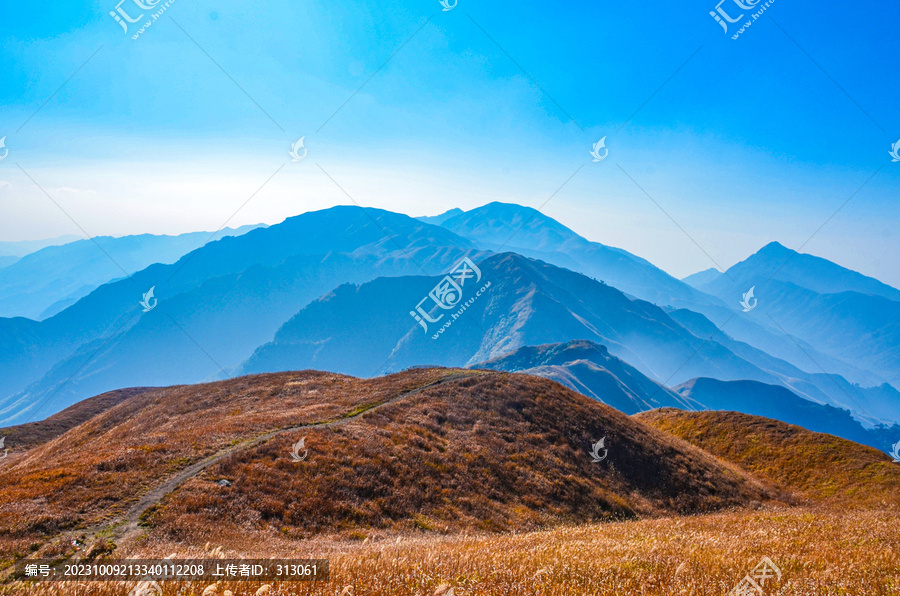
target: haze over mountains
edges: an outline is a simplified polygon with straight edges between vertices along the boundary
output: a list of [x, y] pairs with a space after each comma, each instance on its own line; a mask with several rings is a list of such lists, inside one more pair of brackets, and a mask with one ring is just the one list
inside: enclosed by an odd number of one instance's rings
[[40, 248], [20, 258], [12, 264], [0, 270], [0, 317], [23, 317], [40, 320], [58, 313], [103, 284], [117, 278], [125, 277], [155, 263], [170, 263], [214, 238], [240, 235], [261, 226], [255, 225], [237, 229], [225, 228], [216, 233], [198, 232], [172, 236], [146, 234], [114, 238], [105, 236], [79, 240]]
[[754, 255], [730, 268], [726, 274], [696, 285], [700, 290], [724, 298], [754, 286], [759, 305], [747, 315], [767, 326], [782, 330], [807, 342], [828, 355], [860, 368], [867, 369], [896, 385], [900, 382], [900, 291], [880, 282], [817, 257], [797, 253], [777, 243], [770, 243]]
[[689, 398], [685, 399], [662, 384], [652, 381], [625, 362], [611, 355], [605, 346], [586, 340], [575, 340], [563, 343], [523, 347], [507, 354], [473, 366], [473, 368], [500, 370], [534, 375], [551, 379], [628, 414], [664, 407], [672, 407], [692, 410], [703, 409], [704, 405]]
[[57, 246], [77, 241], [83, 239], [79, 236], [71, 235], [65, 235], [54, 238], [36, 240], [18, 241], [0, 241], [0, 257], [4, 257], [9, 256], [19, 258], [37, 251], [48, 246]]
[[[225, 372], [224, 368], [238, 364], [273, 335], [278, 326], [307, 303], [345, 281], [363, 281], [381, 272], [391, 276], [443, 270], [469, 251], [476, 253], [471, 243], [439, 227], [429, 226], [403, 215], [351, 207], [338, 207], [291, 218], [276, 226], [257, 229], [238, 237], [230, 237], [205, 245], [170, 265], [155, 264], [123, 280], [105, 284], [71, 307], [46, 320], [0, 319], [0, 328], [7, 330], [0, 338], [0, 392], [8, 397], [0, 406], [0, 417], [13, 416], [15, 420], [38, 419], [88, 396], [116, 387], [196, 382]], [[152, 286], [159, 303], [151, 312], [143, 313], [138, 300]]]
[[0, 242], [0, 269], [10, 266], [26, 255], [30, 254], [47, 246], [54, 246], [76, 241], [79, 237], [72, 235], [68, 235], [50, 239], [24, 241]]
[[801, 397], [786, 387], [754, 381], [724, 381], [702, 377], [692, 379], [670, 389], [651, 380], [623, 361], [611, 355], [605, 347], [586, 340], [576, 340], [563, 343], [524, 347], [501, 357], [477, 364], [472, 368], [483, 368], [536, 375], [553, 380], [626, 413], [633, 414], [659, 408], [674, 408], [691, 411], [714, 410], [734, 411], [778, 420], [803, 426], [813, 431], [828, 433], [888, 451], [900, 430], [900, 426], [867, 429], [853, 418], [849, 410], [815, 402]]
[[[376, 209], [343, 206], [299, 215], [278, 224], [208, 243], [169, 263], [155, 263], [126, 278], [109, 281], [47, 319], [0, 318], [0, 420], [4, 424], [38, 420], [80, 400], [117, 388], [191, 383], [243, 374], [313, 368], [366, 377], [423, 365], [478, 366], [523, 370], [553, 379], [628, 412], [663, 406], [698, 409], [703, 400], [674, 386], [700, 377], [725, 381], [753, 381], [786, 391], [816, 412], [827, 403], [829, 426], [864, 437], [875, 424], [900, 421], [900, 392], [896, 391], [900, 291], [826, 261], [771, 245], [725, 273], [689, 277], [695, 288], [629, 252], [589, 241], [533, 209], [494, 202], [474, 210], [418, 219]], [[442, 280], [466, 256], [478, 267], [480, 278], [456, 278], [457, 289]], [[757, 309], [744, 314], [739, 299], [756, 282]], [[153, 286], [158, 303], [146, 313], [138, 301]]]
[[628, 294], [661, 306], [685, 308], [703, 315], [731, 337], [748, 343], [778, 358], [805, 370], [821, 372], [820, 368], [810, 369], [811, 358], [827, 371], [838, 373], [853, 382], [869, 386], [882, 383], [887, 379], [868, 370], [819, 352], [814, 345], [786, 334], [769, 323], [751, 317], [735, 316], [740, 310], [738, 300], [750, 286], [714, 295], [698, 291], [688, 284], [676, 279], [647, 261], [624, 250], [588, 241], [554, 220], [536, 210], [522, 206], [495, 202], [466, 212], [453, 210], [431, 219], [486, 248], [495, 251], [508, 250], [576, 271], [605, 282]]

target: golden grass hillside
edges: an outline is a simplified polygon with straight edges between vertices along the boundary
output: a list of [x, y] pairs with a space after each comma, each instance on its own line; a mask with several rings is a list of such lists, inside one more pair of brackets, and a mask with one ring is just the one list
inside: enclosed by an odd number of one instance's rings
[[363, 381], [337, 375], [314, 372], [271, 374], [201, 385], [143, 390], [123, 399], [110, 399], [108, 394], [71, 407], [54, 418], [72, 420], [76, 418], [69, 410], [100, 412], [56, 437], [40, 426], [4, 428], [10, 437], [43, 438], [36, 446], [24, 450], [16, 449], [16, 441], [10, 440], [12, 450], [0, 469], [0, 553], [6, 559], [34, 551], [42, 552], [47, 543], [70, 531], [86, 532], [127, 511], [140, 496], [188, 466], [278, 429], [338, 417], [363, 405], [377, 402], [438, 380], [445, 372], [420, 370], [395, 379]]
[[[29, 555], [71, 556], [70, 538], [102, 543], [101, 555], [146, 532], [159, 533], [187, 545], [201, 544], [213, 537], [282, 536], [298, 538], [321, 534], [355, 535], [372, 529], [441, 532], [460, 530], [527, 530], [556, 524], [677, 513], [697, 513], [770, 501], [777, 493], [744, 472], [595, 401], [541, 378], [488, 371], [420, 369], [370, 380], [313, 372], [268, 374], [194, 386], [141, 390], [56, 437], [10, 456], [0, 470], [0, 551], [7, 562]], [[588, 453], [592, 442], [604, 437], [609, 451], [606, 460], [593, 464]], [[290, 457], [291, 445], [306, 436], [309, 458], [297, 463]], [[232, 486], [216, 483], [224, 477]]]
[[[299, 538], [342, 532], [362, 534], [375, 530], [420, 530], [446, 533], [465, 530], [522, 531], [555, 525], [670, 513], [697, 513], [769, 500], [775, 494], [747, 475], [723, 465], [706, 454], [639, 423], [621, 413], [552, 382], [528, 375], [483, 372], [434, 386], [336, 425], [306, 429], [233, 453], [167, 496], [146, 520], [147, 527], [184, 542], [216, 536], [276, 532]], [[607, 459], [595, 464], [589, 454], [592, 442], [606, 436]], [[303, 437], [310, 454], [303, 463], [289, 458], [292, 443]], [[226, 488], [216, 483], [223, 478], [232, 484]]]
[[[331, 577], [327, 582], [272, 583], [266, 596], [432, 596], [453, 589], [454, 596], [725, 596], [764, 555], [781, 568], [782, 580], [766, 584], [765, 596], [900, 596], [900, 514], [896, 511], [856, 511], [847, 513], [823, 509], [788, 509], [729, 512], [687, 517], [668, 517], [613, 523], [585, 524], [519, 534], [495, 533], [374, 537], [364, 541], [289, 540], [239, 545], [225, 551], [225, 557], [251, 557], [263, 550], [271, 557], [328, 557]], [[0, 594], [38, 596], [126, 596], [135, 583], [94, 583], [86, 584], [0, 585]], [[160, 558], [176, 551], [180, 556], [209, 557], [201, 548], [187, 549], [181, 545], [153, 539], [144, 544], [136, 554]], [[161, 582], [162, 596], [202, 596], [211, 582]], [[265, 585], [261, 582], [226, 582], [205, 594], [223, 596], [228, 589], [234, 596], [253, 596]], [[222, 546], [214, 541], [209, 549]]]
[[900, 464], [894, 463], [888, 455], [876, 449], [830, 435], [811, 431], [775, 420], [733, 412], [688, 412], [668, 408], [637, 414], [634, 418], [665, 432], [681, 438], [722, 459], [736, 464], [757, 476], [768, 480], [808, 501], [844, 508], [900, 508]]
[[[210, 558], [212, 550], [227, 558], [328, 558], [332, 575], [329, 582], [273, 584], [262, 592], [271, 596], [445, 596], [452, 587], [454, 596], [723, 596], [765, 555], [783, 570], [781, 580], [766, 587], [766, 596], [900, 596], [900, 514], [896, 505], [898, 465], [875, 450], [766, 419], [732, 413], [657, 411], [629, 417], [544, 379], [515, 374], [445, 369], [419, 369], [369, 381], [311, 371], [254, 376], [197, 386], [147, 389], [101, 396], [46, 423], [2, 430], [32, 447], [14, 451], [0, 470], [0, 533], [5, 564], [23, 556], [86, 557], [66, 547], [71, 536], [86, 536], [98, 558]], [[25, 584], [0, 582], [0, 595], [126, 596], [135, 582]], [[251, 596], [263, 587], [262, 582], [209, 583], [161, 581], [162, 596]], [[598, 465], [589, 458], [590, 443], [605, 435], [608, 457]], [[293, 461], [290, 447], [304, 436], [303, 461]], [[781, 499], [815, 505], [786, 506]]]

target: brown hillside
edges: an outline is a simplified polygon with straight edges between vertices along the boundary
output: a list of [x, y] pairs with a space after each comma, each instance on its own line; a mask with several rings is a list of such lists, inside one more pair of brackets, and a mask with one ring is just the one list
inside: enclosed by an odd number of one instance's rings
[[43, 420], [4, 428], [0, 430], [0, 436], [6, 437], [5, 446], [15, 451], [32, 448], [62, 434], [106, 410], [129, 398], [136, 396], [149, 389], [145, 388], [130, 388], [105, 393], [82, 401], [66, 409]]
[[[315, 372], [267, 374], [202, 385], [142, 390], [59, 436], [11, 458], [0, 470], [0, 545], [7, 561], [32, 551], [65, 554], [66, 539], [83, 534], [90, 542], [96, 535], [125, 543], [140, 533], [139, 519], [151, 532], [197, 545], [215, 536], [275, 533], [284, 537], [353, 532], [359, 529], [524, 529], [564, 522], [705, 511], [769, 500], [774, 493], [743, 472], [608, 407], [547, 380], [508, 373], [438, 369], [420, 369], [369, 380]], [[609, 455], [601, 464], [591, 463], [589, 444], [605, 436]], [[300, 463], [290, 459], [291, 445], [305, 435], [310, 456]], [[225, 477], [232, 486], [216, 484]]]
[[[619, 412], [546, 380], [524, 375], [482, 373], [435, 386], [341, 424], [284, 435], [256, 447], [236, 452], [170, 496], [148, 521], [178, 540], [187, 540], [215, 526], [218, 537], [227, 527], [236, 533], [251, 530], [276, 529], [288, 535], [308, 537], [315, 533], [368, 528], [448, 531], [469, 528], [489, 530], [529, 529], [556, 523], [631, 517], [641, 514], [690, 513], [743, 504], [769, 496], [757, 483], [726, 468], [702, 453], [639, 424]], [[596, 465], [588, 454], [592, 442], [604, 436], [610, 452], [606, 461]], [[293, 442], [305, 436], [310, 453], [307, 461], [297, 463], [287, 457]], [[234, 484], [226, 489], [214, 483], [223, 477]]]
[[668, 408], [638, 414], [633, 417], [664, 432], [679, 437], [724, 460], [735, 463], [754, 475], [764, 478], [813, 502], [850, 507], [900, 507], [900, 464], [892, 463], [890, 457], [878, 450], [831, 435], [809, 431], [800, 427], [765, 418], [733, 412], [687, 412]]

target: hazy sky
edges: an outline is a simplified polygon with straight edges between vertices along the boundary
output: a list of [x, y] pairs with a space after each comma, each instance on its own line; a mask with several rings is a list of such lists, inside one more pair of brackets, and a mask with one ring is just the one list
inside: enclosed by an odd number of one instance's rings
[[[136, 40], [131, 37], [165, 5], [124, 0], [119, 7], [130, 17], [145, 16], [124, 31], [111, 15], [117, 1], [6, 4], [0, 10], [0, 134], [9, 153], [0, 163], [0, 241], [35, 239], [85, 231], [92, 235], [172, 233], [281, 220], [301, 212], [354, 202], [421, 216], [497, 200], [535, 206], [590, 239], [630, 250], [680, 277], [716, 264], [726, 268], [773, 240], [820, 255], [900, 287], [900, 167], [887, 153], [900, 137], [900, 80], [896, 30], [900, 9], [896, 1], [833, 5], [777, 0], [735, 41], [710, 15], [716, 1], [624, 3], [477, 2], [460, 0], [454, 10], [442, 11], [438, 0], [387, 3], [305, 0], [254, 2], [175, 0]], [[721, 9], [744, 22], [765, 3], [746, 11], [726, 0]], [[596, 164], [587, 152], [604, 135], [610, 155]], [[308, 153], [304, 161], [292, 162], [287, 151], [303, 135]]]

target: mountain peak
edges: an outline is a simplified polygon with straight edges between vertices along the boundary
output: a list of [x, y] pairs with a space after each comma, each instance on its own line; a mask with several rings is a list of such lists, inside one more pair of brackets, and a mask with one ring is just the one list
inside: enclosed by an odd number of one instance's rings
[[794, 254], [800, 254], [795, 251], [786, 247], [777, 241], [772, 241], [759, 250], [757, 254], [763, 254], [771, 256]]
[[453, 208], [438, 215], [432, 216], [421, 216], [414, 218], [425, 223], [436, 225], [440, 225], [447, 220], [463, 213], [463, 209], [458, 208]]
[[460, 235], [471, 239], [488, 247], [526, 247], [539, 251], [555, 251], [567, 243], [588, 243], [585, 239], [554, 219], [533, 208], [515, 204], [498, 202], [492, 202], [482, 206], [459, 214], [442, 222], [442, 226]]

